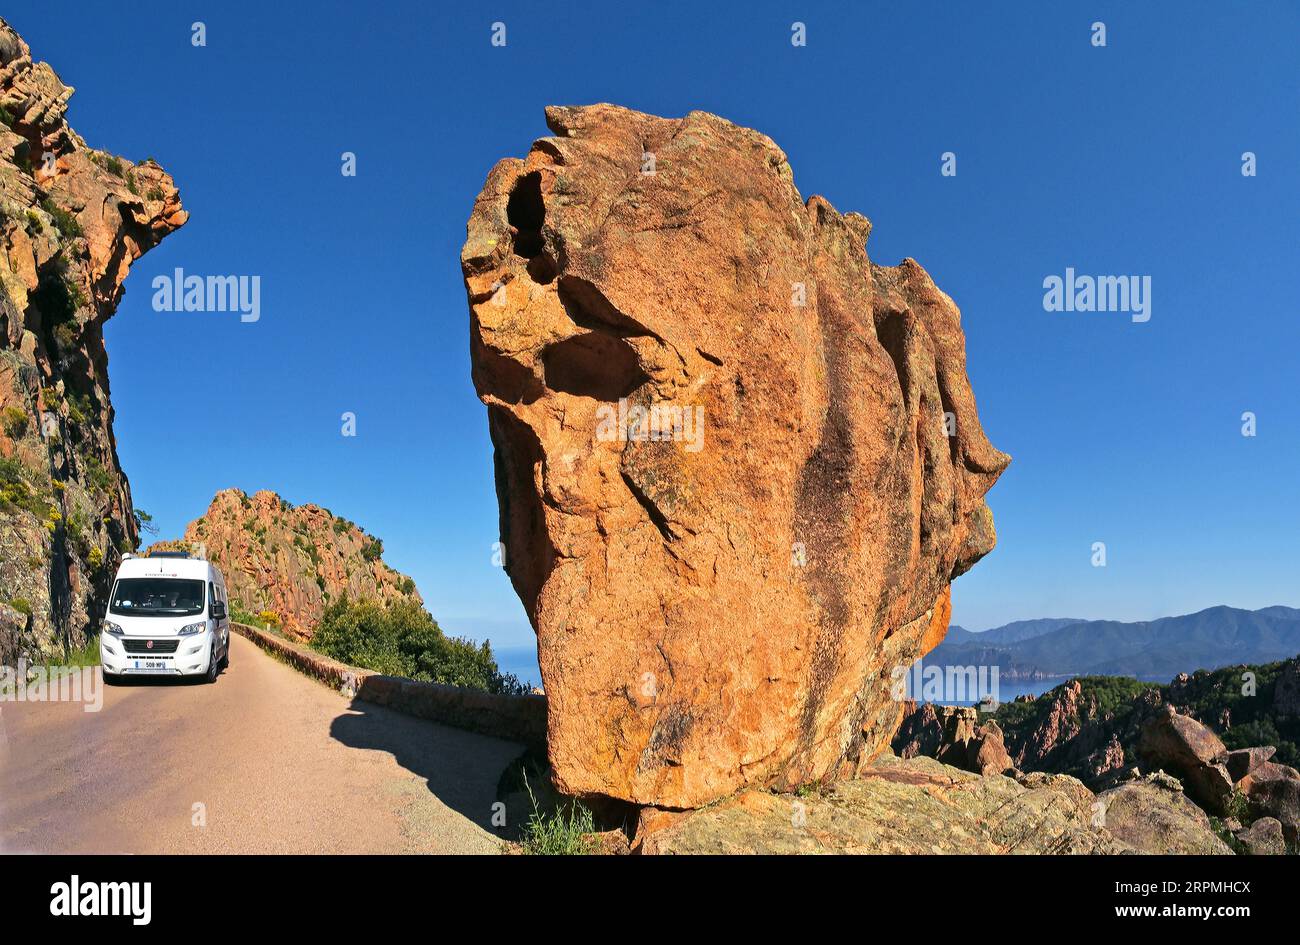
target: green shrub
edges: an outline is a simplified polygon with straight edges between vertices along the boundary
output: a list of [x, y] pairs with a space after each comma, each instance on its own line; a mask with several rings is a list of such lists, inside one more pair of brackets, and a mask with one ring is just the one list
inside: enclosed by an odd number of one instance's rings
[[74, 321], [78, 310], [86, 304], [86, 299], [79, 285], [63, 272], [45, 274], [32, 295], [32, 300], [43, 316], [46, 325], [53, 326]]
[[327, 607], [310, 642], [315, 649], [342, 662], [390, 675], [469, 688], [494, 693], [523, 694], [528, 688], [514, 676], [500, 672], [488, 642], [480, 644], [466, 639], [447, 637], [426, 610], [413, 599], [397, 599], [384, 606], [373, 600], [352, 602], [345, 595]]
[[44, 225], [39, 215], [33, 209], [28, 209], [26, 213], [29, 230], [34, 234], [38, 234], [44, 231]]
[[107, 155], [105, 166], [109, 173], [122, 178], [124, 171], [124, 167], [120, 159], [116, 156], [112, 155]]
[[112, 472], [93, 456], [85, 456], [83, 466], [87, 483], [100, 492], [108, 495], [114, 484], [114, 477]]
[[0, 457], [0, 512], [9, 513], [18, 510], [28, 511], [39, 519], [48, 519], [54, 508], [49, 501], [38, 493], [31, 483], [31, 472], [15, 457]]
[[83, 559], [87, 558], [91, 550], [93, 537], [91, 533], [88, 518], [81, 508], [75, 508], [67, 518], [67, 534], [79, 556]]
[[1234, 790], [1231, 795], [1225, 803], [1225, 817], [1235, 819], [1244, 824], [1250, 823], [1253, 819], [1251, 815], [1250, 804], [1245, 794], [1238, 790]]
[[83, 231], [74, 214], [55, 204], [47, 197], [41, 201], [41, 206], [52, 219], [56, 228], [65, 239], [71, 239], [83, 236]]
[[84, 425], [95, 412], [95, 408], [89, 395], [68, 394], [67, 401], [70, 421], [78, 425]]
[[26, 411], [19, 407], [11, 405], [5, 408], [0, 419], [5, 433], [11, 439], [16, 440], [25, 435], [28, 427], [29, 417]]
[[[58, 324], [55, 329], [55, 333], [60, 353], [67, 355], [76, 349], [77, 337], [75, 322], [68, 321]], [[75, 412], [75, 408], [73, 408], [72, 418], [75, 423], [80, 424], [84, 421], [84, 417]]]
[[2, 123], [8, 127], [12, 127], [17, 118], [6, 108], [0, 105], [0, 123]]
[[159, 529], [153, 524], [153, 520], [151, 515], [142, 509], [134, 508], [132, 513], [135, 520], [138, 533], [143, 534], [156, 535]]
[[369, 562], [374, 562], [381, 558], [383, 553], [383, 543], [381, 539], [373, 538], [370, 542], [363, 547], [361, 552], [363, 559]]
[[234, 622], [258, 627], [264, 629], [269, 629], [257, 614], [252, 613], [233, 601], [230, 601], [229, 617]]
[[151, 186], [146, 194], [146, 198], [151, 201], [162, 201], [164, 198], [164, 194], [160, 187], [156, 186]]
[[31, 616], [32, 612], [32, 607], [29, 601], [24, 598], [18, 597], [10, 600], [10, 607], [27, 616]]

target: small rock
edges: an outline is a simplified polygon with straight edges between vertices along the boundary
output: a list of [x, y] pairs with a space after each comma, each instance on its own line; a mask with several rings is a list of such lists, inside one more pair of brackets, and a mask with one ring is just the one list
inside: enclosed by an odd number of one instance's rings
[[1182, 794], [1184, 790], [1182, 783], [1178, 779], [1171, 776], [1162, 771], [1157, 771], [1146, 776], [1145, 782], [1159, 788]]
[[1300, 842], [1300, 779], [1281, 778], [1254, 782], [1247, 796], [1252, 810], [1260, 814], [1279, 819], [1286, 840], [1295, 843]]
[[587, 835], [591, 852], [596, 855], [628, 855], [630, 851], [630, 845], [626, 834], [619, 828]]
[[1274, 817], [1262, 817], [1248, 828], [1236, 833], [1236, 837], [1246, 848], [1250, 855], [1285, 855], [1286, 849], [1282, 824]]
[[1212, 813], [1221, 813], [1232, 793], [1234, 782], [1223, 763], [1229, 753], [1216, 734], [1202, 723], [1176, 712], [1171, 706], [1164, 705], [1143, 725], [1136, 750], [1146, 763], [1166, 770], [1181, 777], [1185, 789], [1191, 797]]
[[1238, 782], [1271, 758], [1276, 753], [1276, 748], [1271, 746], [1240, 749], [1229, 752], [1226, 763], [1227, 770], [1234, 783]]
[[1104, 805], [1104, 827], [1119, 840], [1144, 854], [1231, 854], [1231, 850], [1215, 833], [1207, 815], [1193, 802], [1164, 783], [1164, 779], [1175, 780], [1159, 772], [1142, 782], [1131, 782], [1102, 793], [1097, 799]]

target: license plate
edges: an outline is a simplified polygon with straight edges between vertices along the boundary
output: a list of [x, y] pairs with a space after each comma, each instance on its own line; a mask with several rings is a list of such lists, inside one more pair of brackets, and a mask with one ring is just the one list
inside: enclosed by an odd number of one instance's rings
[[134, 660], [133, 671], [142, 673], [161, 672], [169, 672], [171, 668], [168, 662], [160, 660]]

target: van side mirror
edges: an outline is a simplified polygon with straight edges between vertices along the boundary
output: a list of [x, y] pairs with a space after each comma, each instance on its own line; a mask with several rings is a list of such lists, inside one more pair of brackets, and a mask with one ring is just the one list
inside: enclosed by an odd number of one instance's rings
[[211, 615], [213, 619], [226, 619], [226, 612], [225, 603], [218, 601], [214, 601], [211, 606]]

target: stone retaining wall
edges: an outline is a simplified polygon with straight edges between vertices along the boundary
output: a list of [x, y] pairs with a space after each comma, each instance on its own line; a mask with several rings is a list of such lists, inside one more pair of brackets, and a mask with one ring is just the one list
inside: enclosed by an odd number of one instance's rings
[[486, 735], [520, 742], [533, 749], [546, 752], [547, 704], [545, 695], [512, 696], [492, 694], [465, 688], [388, 676], [345, 664], [256, 627], [232, 622], [231, 629], [306, 674], [357, 699], [388, 707], [406, 714]]

